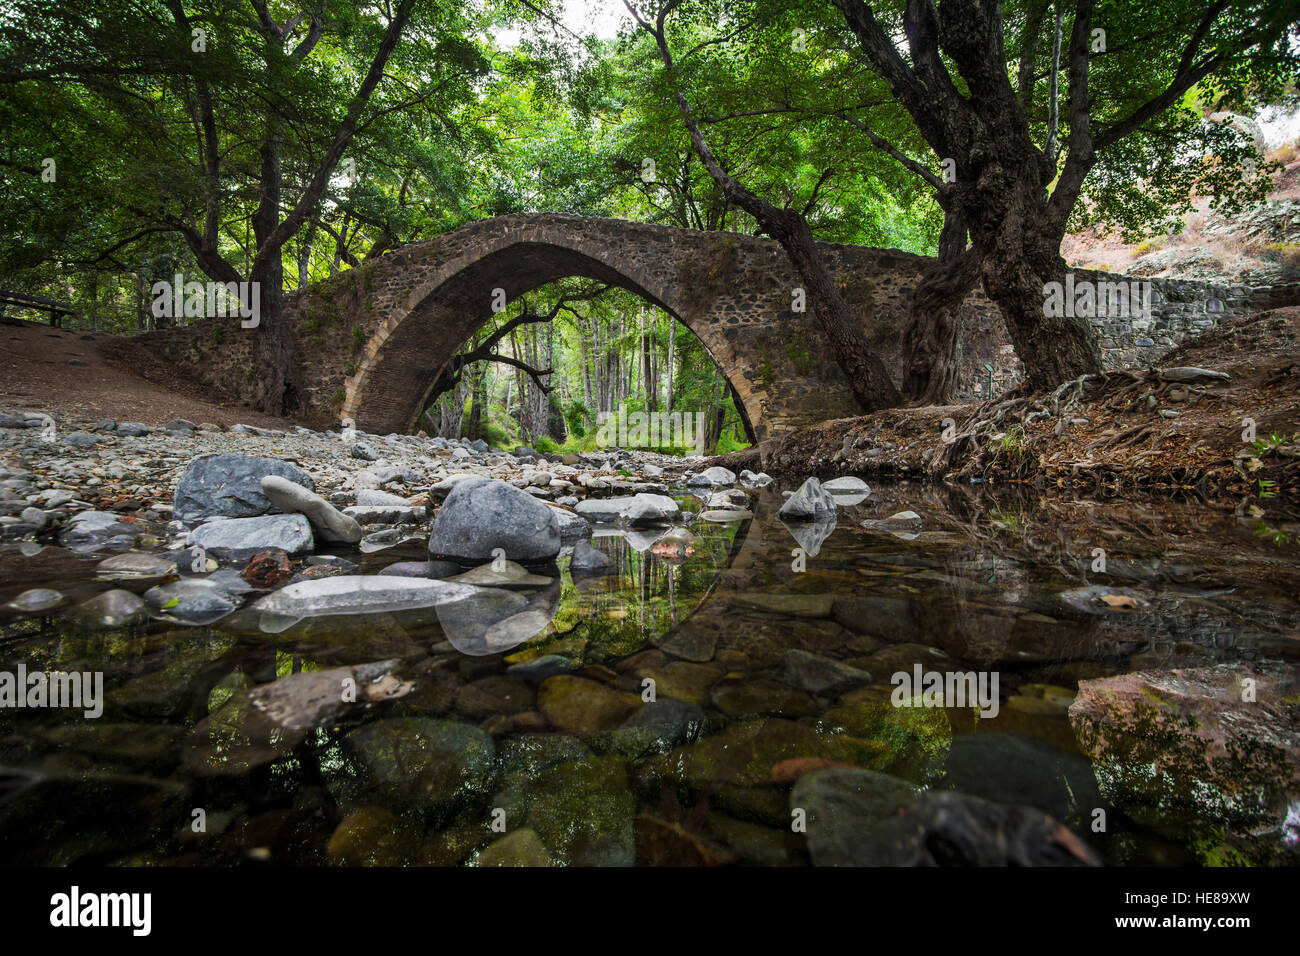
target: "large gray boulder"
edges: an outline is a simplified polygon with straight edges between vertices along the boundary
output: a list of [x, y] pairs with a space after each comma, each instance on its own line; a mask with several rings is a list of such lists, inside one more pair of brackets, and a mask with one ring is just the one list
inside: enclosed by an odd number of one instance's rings
[[690, 487], [715, 486], [728, 486], [736, 483], [736, 476], [734, 472], [720, 466], [713, 466], [690, 478], [686, 484]]
[[824, 489], [817, 478], [811, 476], [801, 486], [780, 508], [778, 514], [780, 518], [786, 521], [818, 521], [834, 518], [836, 511], [836, 505], [834, 497]]
[[671, 525], [680, 513], [679, 507], [673, 499], [664, 495], [645, 493], [638, 493], [620, 509], [616, 518], [617, 526], [624, 528], [636, 528], [660, 525]]
[[435, 558], [448, 558], [479, 563], [493, 559], [493, 550], [500, 548], [508, 559], [523, 562], [533, 562], [553, 559], [561, 549], [561, 534], [552, 509], [526, 492], [502, 481], [475, 476], [459, 482], [448, 495], [437, 515], [429, 542], [429, 554]]
[[267, 514], [276, 510], [275, 506], [262, 490], [261, 479], [269, 475], [276, 475], [314, 491], [314, 482], [308, 474], [293, 464], [275, 459], [228, 454], [210, 454], [197, 457], [190, 462], [177, 485], [174, 501], [174, 518], [191, 525], [204, 518], [246, 518]]

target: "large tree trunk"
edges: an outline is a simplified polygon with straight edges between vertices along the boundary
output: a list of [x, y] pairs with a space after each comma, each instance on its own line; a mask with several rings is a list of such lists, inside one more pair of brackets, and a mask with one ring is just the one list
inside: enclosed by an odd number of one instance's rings
[[1066, 225], [1063, 217], [1052, 215], [1039, 165], [1032, 161], [1031, 146], [1004, 131], [989, 130], [990, 136], [1002, 131], [1002, 138], [982, 140], [987, 146], [986, 155], [1004, 154], [1007, 158], [984, 163], [973, 187], [958, 192], [959, 205], [969, 224], [974, 250], [979, 256], [981, 275], [986, 293], [1000, 309], [1017, 354], [1025, 368], [1026, 383], [1033, 389], [1051, 388], [1082, 375], [1101, 372], [1101, 357], [1093, 331], [1086, 318], [1045, 316], [1046, 284], [1064, 281], [1068, 266], [1059, 251]]
[[[295, 416], [303, 410], [303, 399], [293, 337], [283, 316], [283, 261], [277, 250], [274, 254], [259, 257], [250, 278], [257, 285], [259, 305], [258, 322], [254, 333], [257, 337], [256, 362], [252, 405], [260, 411], [277, 416]], [[271, 121], [261, 151], [261, 196], [251, 221], [258, 250], [268, 248], [270, 238], [279, 225], [282, 176], [278, 122]]]
[[837, 363], [845, 375], [863, 411], [870, 412], [899, 405], [901, 398], [880, 358], [871, 347], [866, 335], [835, 286], [832, 278], [817, 253], [808, 223], [802, 216], [791, 210], [777, 210], [769, 206], [759, 218], [764, 227], [781, 245], [805, 285], [808, 296]]
[[958, 214], [950, 213], [946, 216], [936, 260], [922, 272], [911, 298], [909, 320], [903, 334], [900, 358], [902, 369], [902, 392], [912, 402], [924, 405], [948, 404], [956, 391], [959, 370], [957, 357], [958, 315], [963, 302], [980, 278], [979, 257], [966, 247], [966, 221]]
[[1101, 357], [1094, 334], [1086, 318], [1066, 316], [1044, 316], [1044, 285], [1049, 282], [1064, 282], [1067, 265], [1054, 246], [1050, 251], [1034, 255], [1009, 250], [1000, 255], [987, 257], [982, 264], [983, 284], [988, 295], [1001, 309], [1018, 356], [1024, 364], [1027, 384], [1034, 389], [1047, 389], [1085, 374], [1097, 374], [1102, 370]]

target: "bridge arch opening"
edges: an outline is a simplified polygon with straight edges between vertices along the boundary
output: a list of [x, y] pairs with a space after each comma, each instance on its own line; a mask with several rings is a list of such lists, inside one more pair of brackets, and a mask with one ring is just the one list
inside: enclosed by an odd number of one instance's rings
[[[388, 269], [399, 283], [409, 274], [408, 286], [367, 343], [359, 370], [348, 379], [342, 417], [353, 419], [359, 427], [376, 433], [429, 431], [429, 420], [420, 421], [438, 388], [455, 372], [456, 357], [481, 329], [498, 327], [520, 312], [519, 302], [527, 302], [532, 312], [549, 309], [560, 294], [577, 280], [630, 294], [664, 317], [658, 321], [679, 323], [678, 342], [687, 347], [693, 339], [726, 384], [722, 399], [736, 408], [739, 433], [751, 444], [757, 440], [753, 423], [760, 412], [732, 378], [744, 369], [723, 333], [683, 299], [677, 273], [662, 262], [641, 263], [616, 248], [575, 235], [560, 241], [513, 237], [437, 263], [431, 274], [422, 274], [420, 255], [411, 255], [408, 269]], [[437, 239], [420, 250], [426, 257], [437, 256]]]

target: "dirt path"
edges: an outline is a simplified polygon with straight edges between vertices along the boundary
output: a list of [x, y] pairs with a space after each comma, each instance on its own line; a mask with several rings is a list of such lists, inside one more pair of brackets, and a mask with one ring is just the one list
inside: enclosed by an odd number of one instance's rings
[[120, 421], [141, 421], [154, 426], [178, 418], [224, 425], [243, 423], [264, 427], [285, 428], [290, 422], [251, 411], [246, 405], [173, 373], [162, 359], [143, 349], [130, 349], [130, 339], [46, 326], [0, 324], [0, 407], [14, 411], [44, 411], [61, 418], [91, 421], [108, 418]]

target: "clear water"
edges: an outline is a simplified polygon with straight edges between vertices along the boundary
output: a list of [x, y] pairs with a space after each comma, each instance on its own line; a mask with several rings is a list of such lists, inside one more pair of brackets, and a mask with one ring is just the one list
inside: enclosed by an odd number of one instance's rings
[[[1156, 800], [1084, 753], [1068, 709], [1079, 682], [1137, 670], [1295, 663], [1300, 642], [1300, 556], [1291, 524], [1239, 516], [1228, 506], [1162, 499], [1094, 501], [1004, 490], [895, 485], [841, 511], [826, 540], [778, 521], [779, 493], [763, 491], [749, 521], [694, 523], [691, 551], [599, 531], [593, 543], [616, 560], [616, 574], [575, 580], [561, 557], [553, 587], [527, 593], [542, 629], [498, 653], [480, 654], [485, 622], [441, 619], [438, 609], [312, 620], [269, 634], [247, 608], [206, 628], [151, 621], [122, 630], [85, 629], [58, 615], [0, 617], [0, 670], [103, 671], [107, 702], [98, 720], [57, 709], [0, 709], [0, 858], [9, 863], [223, 865], [244, 863], [462, 865], [511, 831], [527, 827], [539, 840], [511, 852], [573, 865], [706, 861], [755, 865], [808, 865], [808, 846], [790, 827], [791, 761], [826, 761], [883, 771], [917, 784], [1037, 807], [1067, 824], [1110, 866], [1295, 862], [1294, 790], [1270, 793], [1252, 823], [1225, 816], [1213, 776], [1182, 760]], [[394, 697], [347, 709], [300, 733], [278, 731], [249, 702], [249, 690], [294, 673], [398, 659]], [[894, 673], [927, 670], [997, 673], [997, 716], [960, 706], [881, 719]], [[0, 604], [30, 586], [58, 587], [78, 602], [109, 586], [93, 577], [99, 555], [77, 556], [50, 548], [28, 557], [11, 545], [0, 556]], [[792, 649], [870, 672], [870, 683], [814, 692], [789, 673]], [[1134, 595], [1136, 607], [1072, 610], [1061, 594], [1090, 584]], [[650, 680], [673, 716], [657, 727], [628, 728]], [[919, 533], [868, 531], [859, 522], [909, 509], [923, 516]], [[396, 560], [424, 558], [419, 544], [354, 557], [368, 574]], [[544, 660], [575, 679], [542, 685], [517, 667]], [[1093, 571], [1097, 547], [1105, 550], [1106, 572]]]

